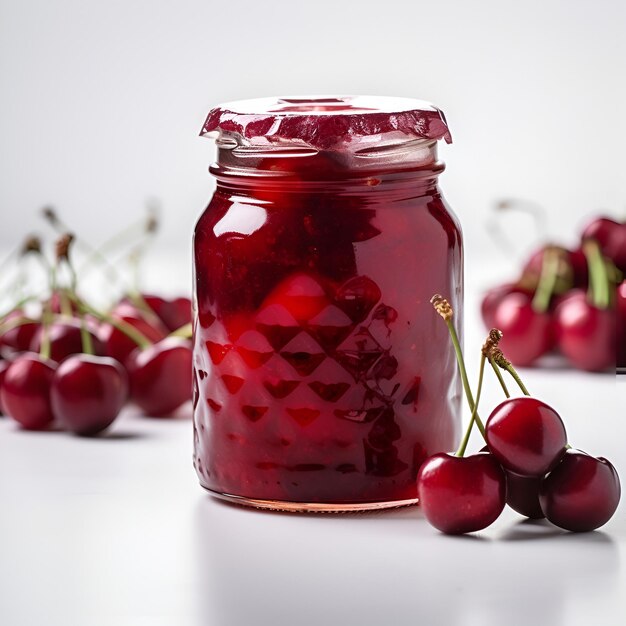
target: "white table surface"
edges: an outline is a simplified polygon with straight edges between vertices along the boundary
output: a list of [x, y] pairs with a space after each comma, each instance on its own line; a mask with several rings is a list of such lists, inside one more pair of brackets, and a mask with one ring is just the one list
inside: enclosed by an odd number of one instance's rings
[[[626, 505], [622, 504], [614, 518], [600, 531], [582, 535], [568, 534], [545, 523], [528, 522], [508, 509], [491, 528], [469, 537], [443, 537], [424, 521], [417, 507], [385, 512], [344, 515], [297, 515], [255, 511], [218, 502], [199, 488], [191, 463], [192, 433], [189, 412], [174, 420], [146, 419], [126, 411], [105, 438], [79, 439], [60, 433], [20, 432], [9, 419], [0, 419], [0, 623], [4, 626], [281, 626], [399, 626], [614, 625], [626, 623]], [[611, 459], [626, 482], [626, 376], [593, 375], [557, 370], [522, 372], [531, 392], [555, 406], [565, 418], [572, 445]], [[467, 302], [467, 344], [473, 381], [483, 332], [475, 316], [476, 290], [470, 286]], [[500, 399], [499, 390], [491, 377], [485, 389], [483, 411]]]

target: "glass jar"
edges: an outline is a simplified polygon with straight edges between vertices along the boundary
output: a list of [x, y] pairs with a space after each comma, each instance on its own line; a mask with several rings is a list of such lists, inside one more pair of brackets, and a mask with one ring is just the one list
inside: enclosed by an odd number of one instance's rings
[[217, 189], [196, 226], [194, 240], [194, 463], [202, 486], [221, 498], [263, 508], [336, 511], [382, 508], [415, 503], [417, 470], [428, 454], [455, 449], [459, 437], [461, 386], [447, 329], [428, 301], [434, 293], [443, 293], [455, 308], [457, 325], [462, 318], [463, 278], [462, 239], [459, 224], [443, 199], [436, 180], [445, 167], [437, 158], [437, 140], [451, 138], [442, 113], [430, 104], [408, 99], [350, 97], [252, 100], [223, 105], [211, 111], [202, 133], [217, 136], [217, 162], [209, 168], [217, 180]]

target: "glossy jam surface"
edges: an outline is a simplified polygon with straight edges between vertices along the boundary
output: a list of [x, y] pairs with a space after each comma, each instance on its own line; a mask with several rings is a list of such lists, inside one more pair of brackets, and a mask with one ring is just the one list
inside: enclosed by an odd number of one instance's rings
[[214, 492], [262, 500], [340, 504], [415, 500], [417, 471], [428, 454], [453, 449], [458, 439], [460, 386], [447, 330], [428, 302], [434, 292], [447, 293], [462, 320], [462, 257], [460, 229], [436, 187], [436, 176], [431, 169], [380, 168], [358, 173], [334, 153], [316, 152], [301, 156], [277, 156], [258, 160], [248, 172], [231, 175], [220, 165], [211, 169], [218, 177], [218, 188], [196, 227], [194, 244], [195, 282], [194, 358], [195, 466], [202, 485]]

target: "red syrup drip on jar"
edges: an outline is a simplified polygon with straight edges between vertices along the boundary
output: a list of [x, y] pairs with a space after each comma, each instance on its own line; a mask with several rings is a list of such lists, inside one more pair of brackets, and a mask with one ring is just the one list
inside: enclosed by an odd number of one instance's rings
[[379, 98], [248, 100], [212, 110], [202, 131], [218, 134], [218, 159], [210, 170], [217, 180], [217, 191], [196, 226], [194, 241], [195, 310], [194, 329], [194, 387], [195, 465], [202, 485], [217, 495], [251, 505], [296, 510], [342, 510], [375, 508], [416, 502], [416, 474], [427, 455], [456, 448], [460, 422], [460, 385], [449, 335], [428, 302], [436, 291], [449, 295], [458, 321], [462, 319], [462, 245], [459, 225], [437, 188], [437, 175], [444, 169], [436, 156], [437, 139], [450, 137], [441, 112], [419, 101]]

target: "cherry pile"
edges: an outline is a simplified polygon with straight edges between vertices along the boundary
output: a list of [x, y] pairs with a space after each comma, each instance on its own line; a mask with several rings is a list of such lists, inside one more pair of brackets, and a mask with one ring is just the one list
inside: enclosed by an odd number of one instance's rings
[[514, 282], [501, 285], [491, 289], [483, 297], [481, 308], [482, 317], [487, 328], [497, 327], [503, 332], [502, 349], [513, 364], [521, 366], [530, 366], [544, 355], [556, 350], [562, 354], [574, 368], [589, 371], [602, 371], [626, 366], [626, 225], [605, 217], [599, 217], [592, 220], [581, 233], [579, 245], [573, 250], [551, 244], [545, 245], [531, 255], [523, 267], [520, 277]]
[[[456, 350], [459, 366], [472, 416], [464, 438], [457, 453], [438, 453], [425, 460], [418, 474], [418, 493], [424, 516], [431, 525], [446, 534], [461, 534], [484, 529], [498, 518], [506, 504], [521, 514], [532, 519], [544, 518], [563, 529], [575, 532], [593, 531], [606, 523], [616, 511], [621, 493], [619, 477], [613, 465], [606, 458], [592, 456], [569, 446], [565, 426], [560, 416], [552, 407], [530, 395], [498, 345], [503, 336], [499, 330], [493, 329], [483, 348], [478, 386], [475, 400], [469, 387], [463, 359], [452, 321], [453, 312], [445, 299], [435, 295], [432, 303], [448, 325]], [[520, 386], [524, 397], [509, 397], [494, 409], [484, 426], [478, 414], [485, 362], [509, 372]], [[464, 456], [472, 428], [476, 424], [484, 437], [486, 446], [476, 454]], [[499, 375], [505, 393], [509, 396], [506, 385]]]
[[45, 293], [24, 296], [6, 313], [0, 317], [0, 412], [9, 416], [27, 430], [63, 429], [74, 434], [88, 436], [98, 434], [110, 426], [127, 402], [135, 405], [146, 415], [154, 417], [170, 415], [192, 397], [191, 303], [188, 298], [167, 299], [135, 290], [123, 297], [105, 313], [98, 310], [78, 293], [77, 274], [70, 259], [70, 250], [74, 244], [73, 236], [65, 234], [56, 241], [55, 262], [48, 261], [37, 238], [30, 238], [18, 256], [34, 255], [49, 274], [49, 282]]

